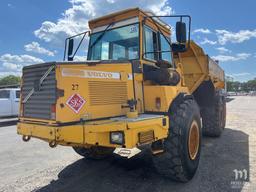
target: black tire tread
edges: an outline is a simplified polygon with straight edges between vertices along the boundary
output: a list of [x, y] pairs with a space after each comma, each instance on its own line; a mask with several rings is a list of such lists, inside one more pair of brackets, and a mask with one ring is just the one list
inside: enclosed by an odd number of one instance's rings
[[87, 159], [96, 160], [100, 160], [108, 158], [112, 153], [113, 151], [113, 149], [104, 147], [93, 147], [89, 148], [77, 147], [73, 147], [74, 151], [78, 154], [86, 158]]
[[[217, 93], [214, 97], [213, 101], [213, 105], [209, 107], [206, 107], [202, 109], [202, 115], [203, 129], [202, 129], [204, 137], [205, 136], [213, 137], [217, 137], [221, 136], [222, 133], [225, 126], [226, 118], [226, 105], [225, 98], [222, 96], [218, 94]], [[223, 115], [221, 116], [219, 112], [223, 110]]]
[[169, 135], [165, 143], [167, 149], [165, 153], [168, 153], [164, 156], [160, 154], [157, 160], [158, 162], [154, 165], [157, 165], [157, 171], [161, 174], [173, 180], [181, 182], [186, 182], [190, 180], [191, 178], [184, 167], [184, 164], [182, 154], [184, 153], [182, 145], [181, 133], [181, 129], [184, 125], [184, 120], [183, 120], [188, 114], [189, 113], [197, 113], [200, 118], [200, 114], [198, 106], [196, 102], [192, 99], [187, 99], [182, 102], [178, 107], [176, 111], [177, 112], [173, 112], [172, 117], [171, 126], [169, 130]]

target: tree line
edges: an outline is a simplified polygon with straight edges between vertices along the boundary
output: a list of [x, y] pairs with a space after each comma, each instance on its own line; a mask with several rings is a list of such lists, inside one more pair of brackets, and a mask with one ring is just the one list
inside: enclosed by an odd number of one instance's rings
[[21, 80], [21, 78], [19, 76], [10, 75], [0, 78], [0, 86], [15, 85], [19, 85]]
[[246, 82], [231, 81], [227, 81], [226, 87], [227, 85], [227, 91], [230, 92], [245, 92], [256, 91], [256, 77], [254, 80], [250, 80]]

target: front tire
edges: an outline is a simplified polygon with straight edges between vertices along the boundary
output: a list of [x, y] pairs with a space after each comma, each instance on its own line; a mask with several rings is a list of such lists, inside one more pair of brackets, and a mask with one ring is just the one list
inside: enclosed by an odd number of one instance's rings
[[186, 182], [192, 179], [197, 169], [199, 164], [201, 145], [201, 128], [200, 113], [199, 108], [196, 102], [192, 99], [184, 99], [172, 113], [170, 116], [170, 122], [169, 135], [167, 139], [163, 142], [164, 148], [164, 153], [157, 155], [153, 157], [153, 162], [158, 172], [163, 175], [167, 177], [176, 181], [182, 182]]

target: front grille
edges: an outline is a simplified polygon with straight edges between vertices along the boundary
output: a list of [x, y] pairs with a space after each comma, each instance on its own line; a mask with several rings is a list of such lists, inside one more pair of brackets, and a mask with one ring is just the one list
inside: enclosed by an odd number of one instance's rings
[[[32, 118], [47, 119], [51, 119], [51, 106], [56, 103], [56, 88], [55, 67], [48, 75], [44, 80], [41, 86], [41, 90], [34, 89], [36, 90], [23, 105], [23, 117]], [[23, 70], [23, 81], [21, 99], [24, 100], [33, 88], [36, 88], [41, 78], [46, 72], [54, 63], [44, 63], [46, 64], [41, 64], [30, 66], [24, 67]]]
[[108, 105], [119, 104], [123, 104], [127, 103], [127, 83], [125, 82], [111, 82], [93, 81], [89, 81], [89, 89], [90, 105]]

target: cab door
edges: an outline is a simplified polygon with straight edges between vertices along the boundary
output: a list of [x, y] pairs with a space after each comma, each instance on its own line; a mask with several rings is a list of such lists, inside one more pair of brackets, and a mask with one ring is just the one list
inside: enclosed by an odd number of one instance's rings
[[[142, 55], [144, 82], [145, 82], [143, 87], [144, 95], [144, 101], [145, 111], [152, 112], [162, 112], [168, 110], [169, 105], [166, 101], [166, 95], [164, 89], [168, 86], [168, 90], [172, 89], [170, 85], [166, 84], [161, 84], [161, 81], [157, 81], [164, 76], [163, 72], [165, 69], [168, 74], [167, 68], [173, 68], [172, 56], [170, 42], [170, 36], [168, 33], [160, 31], [153, 25], [146, 25], [146, 23], [143, 27], [143, 46]], [[171, 100], [170, 96], [167, 100]]]

